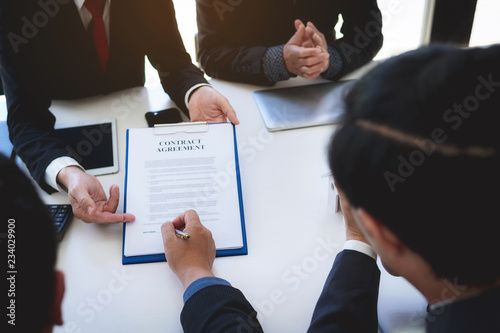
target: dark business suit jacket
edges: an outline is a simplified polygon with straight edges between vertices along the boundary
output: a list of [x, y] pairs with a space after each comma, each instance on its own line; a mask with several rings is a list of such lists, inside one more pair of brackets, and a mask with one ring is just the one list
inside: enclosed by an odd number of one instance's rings
[[[374, 259], [355, 251], [345, 250], [338, 254], [315, 309], [310, 327], [308, 332], [329, 332], [376, 333], [378, 329], [377, 310], [378, 289], [380, 272]], [[226, 286], [213, 286], [202, 289], [193, 295], [186, 303], [181, 315], [181, 322], [185, 332], [263, 332], [257, 320], [255, 311], [239, 290]]]
[[172, 0], [121, 0], [111, 2], [110, 23], [110, 45], [109, 60], [105, 74], [100, 69], [94, 45], [89, 33], [84, 27], [73, 0], [44, 1], [34, 0], [2, 0], [0, 10], [0, 71], [8, 106], [8, 123], [11, 139], [18, 155], [23, 159], [35, 180], [49, 193], [54, 190], [44, 182], [44, 172], [49, 163], [57, 157], [70, 155], [66, 149], [66, 145], [56, 138], [53, 129], [55, 119], [48, 109], [53, 99], [75, 99], [112, 92], [136, 86], [143, 86], [145, 81], [144, 61], [146, 56], [159, 72], [164, 89], [181, 109], [187, 113], [184, 101], [185, 93], [196, 84], [206, 82], [201, 71], [192, 62], [183, 45], [177, 27]]
[[[333, 332], [352, 333], [374, 333], [378, 332], [377, 305], [380, 272], [374, 259], [355, 251], [345, 250], [338, 254], [316, 306], [308, 332], [313, 333]], [[226, 286], [213, 286], [202, 289], [193, 295], [184, 306], [181, 316], [181, 322], [186, 332], [263, 332], [257, 320], [255, 311], [239, 290]], [[477, 295], [459, 300], [429, 312], [426, 319], [426, 332], [431, 333], [487, 333], [500, 332], [500, 286]], [[460, 289], [447, 291], [458, 294]]]
[[[294, 25], [295, 19], [301, 19], [305, 24], [310, 20], [325, 35], [327, 42], [337, 50], [342, 58], [343, 68], [334, 78], [338, 78], [369, 62], [381, 48], [383, 40], [381, 16], [376, 0], [272, 0], [230, 1], [196, 0], [197, 5], [198, 35], [198, 57], [201, 65], [207, 74], [214, 78], [264, 85], [270, 84], [263, 73], [262, 60], [269, 47], [286, 44], [296, 31]], [[338, 21], [338, 14], [342, 14], [344, 21], [341, 31], [344, 36], [337, 39], [334, 28]]]
[[[465, 298], [428, 312], [427, 319], [427, 333], [466, 333], [470, 332], [479, 333], [487, 333], [500, 332], [500, 287], [496, 287], [474, 296]], [[457, 293], [457, 296], [460, 290], [447, 292]]]

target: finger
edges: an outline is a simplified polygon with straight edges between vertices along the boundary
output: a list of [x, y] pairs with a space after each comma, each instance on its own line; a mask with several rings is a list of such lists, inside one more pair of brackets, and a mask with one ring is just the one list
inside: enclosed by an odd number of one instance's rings
[[292, 37], [288, 43], [290, 44], [297, 45], [301, 45], [304, 36], [305, 30], [305, 28], [302, 24], [297, 30], [297, 31]]
[[300, 76], [307, 79], [313, 79], [317, 77], [321, 74], [321, 71], [316, 71], [314, 72], [302, 72], [301, 71]]
[[239, 119], [237, 117], [236, 113], [233, 108], [233, 110], [228, 111], [227, 116], [227, 117], [231, 123], [235, 125], [239, 125], [240, 123]]
[[311, 75], [318, 72], [321, 74], [326, 66], [325, 62], [321, 62], [317, 64], [312, 66], [302, 66], [300, 70], [302, 74]]
[[200, 219], [196, 211], [192, 210], [188, 210], [181, 214], [172, 221], [172, 223], [176, 229], [181, 230], [183, 230], [189, 226], [193, 226], [197, 224], [201, 224]]
[[312, 67], [321, 64], [323, 65], [329, 62], [329, 55], [323, 53], [318, 55], [297, 59], [297, 64], [301, 67]]
[[306, 58], [318, 56], [321, 54], [321, 50], [320, 50], [317, 48], [300, 48], [297, 50], [298, 52], [297, 56], [298, 54], [299, 59], [302, 58]]
[[299, 19], [296, 19], [294, 22], [295, 27], [297, 31], [302, 27], [305, 28], [305, 26], [303, 22]]
[[321, 50], [326, 52], [327, 50], [327, 48], [326, 43], [324, 43], [320, 35], [316, 34], [314, 34], [312, 38], [314, 43], [314, 46], [317, 47], [321, 48]]
[[323, 73], [325, 72], [327, 67], [322, 64], [320, 64], [320, 65], [312, 67], [305, 68], [301, 69], [300, 76], [309, 79], [315, 78], [319, 76]]
[[202, 226], [199, 216], [197, 212], [193, 210], [188, 210], [188, 211], [184, 213], [185, 229], [186, 230], [188, 230], [195, 227]]
[[161, 227], [161, 232], [163, 240], [165, 246], [166, 248], [167, 244], [173, 241], [178, 239], [178, 238], [175, 233], [175, 228], [172, 222], [165, 222]]
[[311, 39], [312, 39], [314, 34], [316, 34], [316, 31], [310, 27], [308, 25], [305, 29], [305, 32], [307, 36]]
[[307, 24], [307, 28], [309, 28], [313, 30], [317, 33], [321, 33], [320, 32], [313, 23], [309, 21]]
[[318, 35], [319, 38], [320, 36], [320, 40], [323, 40], [324, 38], [324, 36], [322, 32], [318, 29], [317, 28], [312, 22], [308, 22], [307, 27], [306, 29], [310, 29], [311, 32], [312, 30], [314, 34]]
[[183, 231], [186, 225], [186, 217], [185, 217], [187, 212], [185, 212], [175, 218], [171, 223], [173, 224], [174, 228]]
[[108, 200], [103, 206], [103, 211], [114, 213], [115, 213], [118, 206], [119, 200], [119, 187], [116, 185], [111, 185], [109, 191], [110, 195]]
[[321, 74], [321, 72], [319, 71], [314, 73], [308, 74], [304, 74], [298, 75], [304, 78], [309, 80], [314, 79], [320, 76]]
[[235, 111], [227, 99], [221, 96], [221, 98], [220, 107], [222, 111], [229, 120], [232, 123], [236, 125], [240, 123]]
[[96, 210], [96, 205], [94, 201], [91, 197], [86, 188], [78, 186], [73, 189], [69, 195], [72, 196], [75, 202], [79, 209], [78, 210], [84, 215], [92, 215]]
[[86, 222], [100, 224], [115, 224], [122, 223], [131, 222], [135, 220], [135, 216], [133, 214], [125, 213], [112, 213], [108, 212], [96, 211], [93, 215], [88, 217], [85, 221]]
[[308, 39], [305, 43], [304, 41], [301, 46], [304, 48], [313, 48], [315, 47], [314, 42]]
[[228, 104], [228, 111], [226, 112], [225, 113], [227, 117], [232, 124], [237, 125], [241, 123], [237, 117], [235, 110]]

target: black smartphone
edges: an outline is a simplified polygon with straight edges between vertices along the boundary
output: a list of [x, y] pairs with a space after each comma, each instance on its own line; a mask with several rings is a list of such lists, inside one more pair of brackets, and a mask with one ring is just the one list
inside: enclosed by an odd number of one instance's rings
[[157, 124], [163, 124], [176, 123], [183, 122], [180, 112], [177, 108], [169, 108], [163, 110], [146, 112], [145, 116], [149, 127], [153, 127]]

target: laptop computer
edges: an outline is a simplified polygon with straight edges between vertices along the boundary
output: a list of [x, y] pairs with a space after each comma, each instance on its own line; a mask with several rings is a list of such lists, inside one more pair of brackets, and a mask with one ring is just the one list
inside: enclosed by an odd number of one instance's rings
[[338, 123], [344, 111], [344, 98], [356, 80], [341, 81], [317, 84], [294, 87], [262, 90], [254, 92], [254, 97], [266, 127], [270, 132], [331, 124]]

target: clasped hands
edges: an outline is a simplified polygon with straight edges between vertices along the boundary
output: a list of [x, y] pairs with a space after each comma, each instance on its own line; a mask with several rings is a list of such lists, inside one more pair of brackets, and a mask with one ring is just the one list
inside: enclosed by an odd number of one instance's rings
[[328, 70], [330, 62], [330, 56], [328, 50], [328, 45], [325, 36], [309, 21], [306, 26], [301, 20], [296, 20], [295, 23], [296, 32], [284, 47], [283, 54], [284, 60], [288, 71], [293, 74], [309, 79], [313, 79], [318, 77], [323, 73]]

